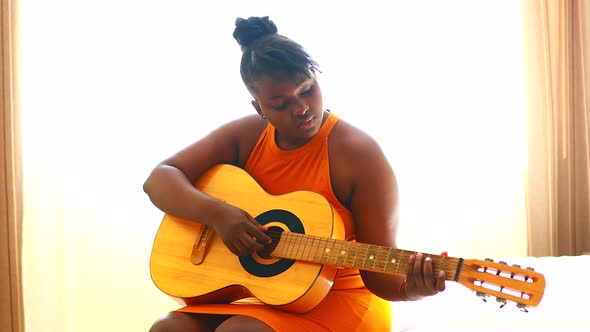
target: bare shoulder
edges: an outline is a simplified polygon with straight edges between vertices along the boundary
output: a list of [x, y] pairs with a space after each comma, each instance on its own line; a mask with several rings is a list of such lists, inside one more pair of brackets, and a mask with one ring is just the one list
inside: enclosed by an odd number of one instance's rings
[[350, 123], [340, 118], [329, 138], [330, 150], [330, 158], [331, 162], [345, 163], [353, 166], [366, 167], [367, 162], [373, 162], [380, 161], [384, 157], [379, 143], [368, 133]]
[[233, 133], [237, 139], [236, 142], [238, 148], [237, 155], [236, 165], [243, 167], [246, 163], [260, 136], [269, 123], [258, 115], [252, 115], [246, 116], [236, 120], [230, 124]]
[[200, 174], [214, 165], [225, 163], [243, 167], [256, 143], [260, 135], [268, 123], [256, 115], [249, 115], [225, 123], [164, 161], [163, 164], [171, 165], [183, 171], [189, 180], [194, 181]]
[[386, 157], [377, 141], [366, 132], [344, 120], [340, 119], [329, 137], [329, 154], [331, 179], [334, 193], [345, 206], [352, 210], [356, 195], [362, 193], [368, 198], [372, 196], [370, 188], [378, 186], [388, 186], [393, 189], [392, 183], [394, 178], [393, 171]]
[[247, 142], [253, 139], [257, 140], [259, 136], [267, 125], [268, 122], [257, 115], [252, 114], [233, 120], [220, 127], [211, 133], [211, 135], [218, 136], [228, 136], [235, 140], [240, 144]]
[[222, 162], [234, 164], [238, 166], [243, 167], [252, 151], [260, 135], [267, 125], [267, 121], [258, 116], [253, 114], [236, 119], [229, 122], [210, 133], [206, 139], [218, 151], [226, 151], [226, 157]]

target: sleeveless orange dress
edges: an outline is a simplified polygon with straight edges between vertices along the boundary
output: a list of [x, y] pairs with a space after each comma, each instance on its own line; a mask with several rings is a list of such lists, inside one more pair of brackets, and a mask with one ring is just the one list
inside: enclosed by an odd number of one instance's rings
[[[195, 313], [252, 316], [264, 322], [276, 331], [296, 332], [305, 331], [391, 331], [390, 303], [374, 295], [366, 289], [360, 276], [358, 269], [346, 268], [338, 271], [332, 288], [324, 300], [312, 310], [303, 314], [284, 312], [263, 304], [254, 298], [244, 299], [228, 304], [202, 304], [186, 306], [176, 311]], [[266, 192], [275, 195], [279, 195], [301, 190], [313, 191], [321, 194], [328, 200], [341, 216], [345, 229], [346, 240], [355, 241], [355, 236], [352, 215], [339, 201], [333, 193], [330, 178], [328, 150], [328, 137], [338, 120], [336, 114], [330, 113], [328, 117], [316, 135], [303, 147], [290, 151], [280, 150], [275, 141], [275, 128], [269, 123], [261, 135], [245, 166], [245, 170], [257, 181]]]

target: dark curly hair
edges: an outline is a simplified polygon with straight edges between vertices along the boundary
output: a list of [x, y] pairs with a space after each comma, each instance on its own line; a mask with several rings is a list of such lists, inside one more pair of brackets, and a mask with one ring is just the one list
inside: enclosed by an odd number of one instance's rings
[[265, 77], [270, 77], [274, 79], [280, 79], [286, 77], [293, 77], [298, 74], [302, 74], [309, 78], [319, 72], [318, 65], [301, 45], [288, 38], [277, 33], [277, 28], [274, 22], [270, 20], [268, 16], [262, 17], [236, 18], [233, 36], [241, 47], [242, 53], [240, 72], [243, 80], [249, 91], [253, 92], [255, 88], [254, 83]]

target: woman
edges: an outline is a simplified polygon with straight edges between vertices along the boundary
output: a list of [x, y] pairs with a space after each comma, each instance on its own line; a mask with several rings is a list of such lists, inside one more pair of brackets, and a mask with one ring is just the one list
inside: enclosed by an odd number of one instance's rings
[[[323, 108], [321, 90], [316, 78], [317, 64], [299, 44], [277, 33], [276, 25], [266, 17], [252, 17], [248, 19], [237, 18], [233, 36], [242, 48], [241, 76], [253, 98], [252, 105], [257, 113], [229, 122], [156, 166], [144, 184], [144, 189], [154, 204], [166, 213], [208, 225], [213, 228], [233, 254], [243, 256], [258, 251], [271, 241], [264, 227], [245, 211], [202, 193], [192, 185], [205, 171], [217, 164], [231, 164], [244, 169], [270, 194], [278, 195], [300, 190], [309, 190], [322, 194], [332, 205], [343, 219], [347, 240], [394, 247], [398, 220], [398, 191], [394, 173], [378, 144], [367, 134]], [[389, 331], [391, 326], [389, 301], [418, 300], [445, 290], [445, 273], [434, 276], [431, 260], [418, 253], [410, 256], [406, 276], [375, 273], [349, 268], [338, 270], [334, 285], [324, 300], [312, 310], [304, 314], [289, 313], [258, 303], [247, 304], [191, 305], [166, 315], [155, 322], [150, 331]]]

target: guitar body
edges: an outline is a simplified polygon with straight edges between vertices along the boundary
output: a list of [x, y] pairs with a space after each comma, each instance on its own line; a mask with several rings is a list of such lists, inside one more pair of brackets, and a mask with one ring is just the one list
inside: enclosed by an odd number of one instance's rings
[[[204, 225], [165, 214], [154, 241], [150, 259], [150, 269], [152, 280], [159, 289], [183, 304], [202, 303], [225, 303], [252, 295], [266, 304], [289, 311], [301, 313], [308, 311], [320, 303], [330, 290], [337, 270], [335, 266], [278, 258], [263, 258], [256, 254], [249, 256], [239, 257], [230, 252], [217, 234], [210, 229], [209, 235], [204, 237]], [[280, 228], [286, 232], [293, 232], [340, 240], [344, 238], [344, 231], [340, 217], [325, 198], [317, 193], [302, 191], [281, 195], [271, 195], [265, 192], [247, 172], [231, 165], [216, 165], [204, 174], [195, 185], [202, 192], [245, 210], [262, 224]]]

